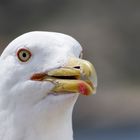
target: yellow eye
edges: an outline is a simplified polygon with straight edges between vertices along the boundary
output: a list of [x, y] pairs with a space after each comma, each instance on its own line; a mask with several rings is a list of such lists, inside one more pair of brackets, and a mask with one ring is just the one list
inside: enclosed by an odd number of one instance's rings
[[30, 58], [31, 56], [31, 52], [28, 50], [24, 48], [22, 48], [18, 50], [17, 55], [18, 59], [23, 62], [27, 62]]

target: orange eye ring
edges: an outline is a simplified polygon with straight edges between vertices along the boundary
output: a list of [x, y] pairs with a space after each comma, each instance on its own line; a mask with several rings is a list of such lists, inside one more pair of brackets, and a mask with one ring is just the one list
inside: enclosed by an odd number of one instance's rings
[[30, 51], [29, 50], [25, 48], [22, 48], [17, 51], [17, 55], [18, 59], [22, 62], [26, 62], [30, 59], [32, 55]]

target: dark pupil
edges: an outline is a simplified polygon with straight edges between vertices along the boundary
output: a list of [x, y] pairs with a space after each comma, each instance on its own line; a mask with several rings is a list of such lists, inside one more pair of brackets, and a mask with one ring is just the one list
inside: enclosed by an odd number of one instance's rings
[[23, 53], [22, 56], [25, 57], [27, 56], [26, 53]]

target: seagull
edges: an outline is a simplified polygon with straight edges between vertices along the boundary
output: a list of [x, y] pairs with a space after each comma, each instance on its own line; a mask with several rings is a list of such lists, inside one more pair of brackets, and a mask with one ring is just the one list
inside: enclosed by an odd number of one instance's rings
[[74, 38], [67, 35], [61, 33], [41, 31], [33, 31], [24, 34], [18, 37], [11, 42], [2, 53], [0, 57], [0, 140], [73, 140], [72, 119], [72, 113], [74, 105], [79, 95], [88, 95], [95, 94], [97, 85], [97, 78], [95, 70], [93, 66], [89, 61], [82, 59], [82, 48], [80, 44]]

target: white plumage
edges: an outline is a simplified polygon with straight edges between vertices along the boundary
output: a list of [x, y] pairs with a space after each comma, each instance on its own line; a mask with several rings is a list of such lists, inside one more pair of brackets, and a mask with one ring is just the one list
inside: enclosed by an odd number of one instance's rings
[[[73, 57], [78, 58], [82, 50], [81, 46], [76, 40], [69, 36], [62, 34], [58, 33], [46, 32], [31, 32], [23, 35], [17, 38], [9, 44], [2, 54], [0, 58], [0, 140], [73, 140], [72, 123], [72, 113], [73, 107], [79, 94], [78, 93], [72, 94], [57, 94], [59, 95], [50, 94], [55, 86], [53, 82], [48, 81], [31, 80], [31, 76], [35, 73], [41, 72], [46, 73], [51, 70], [65, 66], [69, 58]], [[31, 57], [27, 62], [23, 62], [18, 59], [17, 52], [22, 48], [29, 50], [31, 53]]]

